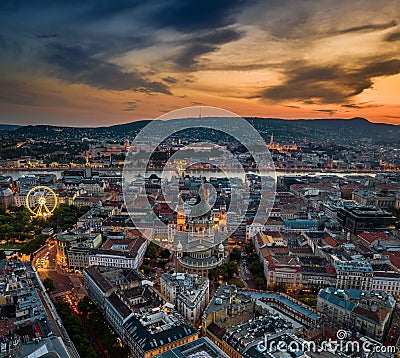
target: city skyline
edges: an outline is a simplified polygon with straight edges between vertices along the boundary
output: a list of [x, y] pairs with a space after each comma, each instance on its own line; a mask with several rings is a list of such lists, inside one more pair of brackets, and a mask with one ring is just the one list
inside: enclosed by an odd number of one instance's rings
[[2, 112], [0, 124], [44, 124], [82, 126], [110, 125], [155, 118], [174, 109], [195, 105], [219, 106], [245, 117], [306, 118], [341, 118], [364, 117], [370, 121], [400, 124], [400, 104], [396, 89], [400, 89], [400, 28], [399, 1], [361, 1], [354, 3], [326, 1], [316, 3], [303, 1], [283, 4], [276, 1], [188, 2], [174, 0], [145, 3], [120, 0], [89, 3], [70, 2], [55, 4], [44, 0], [38, 3], [5, 1], [0, 4], [0, 62], [2, 70], [0, 97]]

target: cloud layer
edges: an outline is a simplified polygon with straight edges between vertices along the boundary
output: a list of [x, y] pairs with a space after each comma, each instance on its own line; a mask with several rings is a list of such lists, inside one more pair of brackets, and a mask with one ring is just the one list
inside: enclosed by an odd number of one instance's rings
[[[243, 114], [275, 113], [279, 116], [302, 116], [355, 114], [367, 116], [372, 107], [383, 105], [389, 110], [383, 116], [387, 118], [395, 117], [400, 105], [400, 100], [393, 100], [390, 92], [400, 85], [400, 0], [363, 0], [357, 6], [344, 0], [303, 1], [253, 0], [192, 0], [157, 0], [149, 2], [128, 0], [80, 1], [57, 2], [46, 0], [36, 2], [3, 0], [0, 4], [0, 63], [4, 85], [0, 90], [0, 100], [12, 118], [27, 115], [17, 105], [37, 107], [37, 117], [41, 108], [44, 116], [67, 102], [86, 113], [90, 103], [96, 103], [102, 98], [107, 98], [110, 113], [148, 117], [161, 111], [195, 103], [217, 105], [234, 110], [243, 108]], [[83, 95], [74, 97], [71, 86], [78, 86]], [[38, 96], [48, 95], [46, 101]], [[94, 107], [91, 117], [97, 112]], [[4, 122], [9, 117], [0, 117]]]
[[282, 84], [268, 88], [261, 92], [261, 97], [268, 100], [275, 101], [312, 101], [323, 104], [337, 104], [348, 105], [352, 98], [367, 89], [372, 87], [374, 77], [394, 75], [400, 73], [400, 59], [392, 59], [390, 60], [376, 62], [372, 60], [368, 63], [358, 64], [358, 67], [347, 67], [339, 65], [329, 65], [325, 66], [311, 65], [304, 63], [289, 64], [288, 69], [285, 73], [285, 79]]

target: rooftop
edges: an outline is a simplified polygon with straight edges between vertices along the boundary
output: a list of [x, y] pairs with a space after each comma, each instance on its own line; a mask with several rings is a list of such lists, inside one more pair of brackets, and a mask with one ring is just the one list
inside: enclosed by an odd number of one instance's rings
[[113, 286], [101, 273], [98, 267], [94, 266], [90, 266], [90, 267], [84, 269], [84, 273], [86, 273], [100, 288], [103, 292], [107, 292], [113, 288]]
[[229, 356], [225, 353], [209, 339], [206, 337], [201, 337], [201, 338], [172, 349], [155, 357], [158, 358], [188, 358], [186, 357], [195, 358], [229, 358]]
[[301, 315], [310, 319], [313, 321], [318, 321], [321, 317], [320, 313], [308, 306], [282, 293], [274, 292], [269, 292], [249, 292], [252, 298], [274, 300], [278, 302], [284, 306], [288, 306], [294, 311]]
[[143, 316], [142, 314], [135, 313], [124, 325], [127, 332], [131, 337], [144, 352], [148, 352], [160, 347], [170, 344], [176, 341], [196, 335], [199, 333], [195, 328], [187, 324], [178, 316], [176, 314], [164, 312], [158, 312], [156, 313]]
[[191, 303], [195, 304], [203, 295], [204, 290], [208, 287], [208, 279], [200, 275], [194, 275], [181, 273], [177, 273], [171, 274], [165, 273], [161, 275], [161, 281], [165, 282], [167, 286], [176, 286], [176, 296], [178, 296], [188, 304], [190, 305]]
[[367, 291], [351, 289], [340, 289], [333, 287], [328, 287], [319, 291], [318, 295], [318, 299], [323, 299], [336, 306], [348, 311], [352, 311], [361, 316], [367, 319], [376, 319], [377, 315], [371, 318], [369, 314], [366, 314], [366, 311], [374, 313], [372, 308], [367, 310], [362, 306], [370, 302], [376, 307], [375, 314], [382, 315], [378, 313], [382, 308], [386, 313], [386, 309], [390, 309], [395, 306], [395, 301], [393, 297], [381, 291]]
[[335, 261], [336, 270], [339, 271], [344, 271], [369, 272], [373, 272], [373, 270], [371, 264], [365, 261], [353, 261], [355, 260], [349, 261], [344, 261], [339, 260]]
[[112, 305], [118, 312], [120, 316], [124, 319], [128, 317], [132, 312], [131, 310], [121, 299], [114, 291], [108, 298], [108, 300]]
[[[51, 322], [55, 322], [48, 317], [48, 303], [49, 299], [38, 277], [31, 264], [12, 260], [0, 260], [0, 294], [9, 303], [1, 305], [0, 313], [2, 318], [0, 321], [0, 336], [2, 337], [2, 354], [6, 353], [3, 349], [14, 349], [16, 345], [21, 349], [18, 356], [26, 356], [31, 355], [36, 357], [52, 354], [53, 356], [57, 353], [57, 357], [65, 358], [70, 357], [61, 338], [54, 336], [58, 331], [57, 327], [52, 326]], [[10, 351], [10, 356], [15, 354]], [[39, 338], [41, 342], [35, 342]], [[3, 344], [6, 340], [8, 344]]]
[[236, 285], [229, 285], [225, 282], [218, 288], [206, 309], [204, 313], [206, 315], [228, 308], [229, 305], [238, 306], [242, 305], [243, 303], [247, 303], [252, 302], [252, 298], [250, 293], [244, 292], [238, 292]]
[[292, 327], [291, 323], [278, 316], [262, 316], [250, 320], [241, 324], [229, 327], [226, 331], [225, 336], [225, 340], [234, 348], [240, 352], [246, 349], [247, 346], [257, 341], [257, 342], [264, 339], [265, 335], [269, 335], [274, 334], [282, 330], [286, 330]]

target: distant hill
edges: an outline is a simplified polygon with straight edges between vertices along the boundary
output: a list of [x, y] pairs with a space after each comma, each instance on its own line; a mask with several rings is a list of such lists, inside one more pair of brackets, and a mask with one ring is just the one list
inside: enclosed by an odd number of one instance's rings
[[[261, 134], [267, 141], [272, 133], [277, 140], [284, 141], [300, 141], [306, 138], [311, 141], [331, 141], [339, 143], [350, 143], [361, 140], [371, 140], [375, 142], [393, 142], [400, 143], [400, 126], [388, 124], [373, 123], [363, 118], [341, 119], [303, 119], [289, 120], [273, 118], [246, 118]], [[12, 136], [16, 138], [27, 139], [25, 138], [46, 139], [81, 139], [85, 137], [99, 139], [133, 139], [136, 134], [150, 121], [148, 120], [143, 120], [134, 122], [104, 127], [90, 127], [86, 128], [76, 127], [67, 127], [43, 125], [31, 125], [22, 127], [14, 126], [0, 125], [0, 128], [11, 128], [3, 130], [13, 130]]]
[[123, 124], [104, 127], [69, 127], [45, 125], [29, 125], [15, 129], [12, 133], [13, 137], [24, 139], [30, 138], [37, 139], [52, 139], [57, 140], [68, 139], [75, 140], [84, 138], [105, 139], [123, 138], [130, 137], [134, 135], [150, 121], [144, 120], [135, 122]]
[[0, 131], [12, 131], [16, 129], [21, 127], [22, 126], [16, 125], [0, 124]]
[[309, 140], [319, 140], [324, 141], [331, 140], [337, 142], [348, 143], [352, 141], [364, 139], [381, 142], [400, 142], [400, 126], [390, 124], [376, 123], [370, 122], [364, 118], [356, 118], [347, 119], [305, 119], [287, 120], [272, 118], [250, 118], [248, 119], [259, 132], [272, 132], [276, 138], [284, 138], [288, 140], [298, 140], [306, 138]]
[[121, 134], [135, 132], [139, 130], [149, 123], [151, 121], [149, 120], [140, 120], [142, 121], [138, 121], [124, 124], [115, 125], [108, 127], [101, 127], [113, 131], [114, 133], [118, 133]]

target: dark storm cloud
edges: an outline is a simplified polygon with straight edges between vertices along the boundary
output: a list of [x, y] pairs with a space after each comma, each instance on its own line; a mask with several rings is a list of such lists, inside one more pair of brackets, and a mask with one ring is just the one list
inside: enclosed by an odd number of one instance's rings
[[384, 117], [394, 119], [400, 119], [400, 116], [385, 115]]
[[111, 17], [132, 12], [138, 9], [145, 3], [140, 0], [112, 0], [110, 1], [101, 1], [93, 2], [92, 5], [88, 7], [86, 11], [83, 12], [81, 16], [86, 20], [96, 20], [104, 18], [107, 19]]
[[343, 104], [342, 107], [348, 108], [359, 109], [363, 107], [358, 105], [352, 104]]
[[330, 116], [334, 115], [337, 111], [336, 110], [328, 109], [321, 109], [317, 110], [314, 110], [314, 112], [325, 113], [329, 114]]
[[121, 110], [125, 111], [135, 111], [137, 108], [137, 104], [142, 101], [139, 100], [134, 100], [136, 101], [128, 101], [123, 103], [127, 106]]
[[46, 45], [48, 51], [44, 57], [49, 64], [55, 66], [57, 70], [57, 76], [66, 81], [73, 83], [80, 83], [103, 89], [120, 91], [129, 90], [148, 93], [155, 92], [167, 94], [171, 94], [169, 88], [163, 83], [146, 79], [141, 73], [132, 71], [125, 71], [119, 66], [96, 58], [87, 53], [81, 46], [67, 46], [57, 42]]
[[49, 39], [56, 38], [57, 36], [57, 34], [40, 34], [36, 36], [37, 38], [42, 39]]
[[391, 42], [400, 41], [400, 32], [394, 32], [389, 34], [388, 34], [385, 39], [386, 41]]
[[[157, 26], [166, 27], [170, 27], [184, 33], [205, 30], [211, 30], [228, 26], [236, 22], [235, 16], [246, 4], [245, 0], [189, 0], [174, 0], [162, 2], [160, 7], [153, 13], [151, 20]], [[247, 1], [248, 5], [252, 1]]]
[[[70, 83], [83, 83], [93, 87], [112, 90], [127, 90], [171, 94], [170, 86], [174, 86], [178, 82], [174, 77], [165, 76], [157, 80], [151, 80], [164, 70], [164, 58], [157, 58], [150, 65], [157, 69], [151, 74], [142, 70], [127, 70], [115, 63], [115, 59], [120, 58], [129, 53], [155, 46], [166, 40], [162, 37], [171, 29], [178, 32], [177, 36], [170, 39], [170, 47], [181, 50], [172, 58], [176, 65], [175, 71], [196, 70], [195, 66], [200, 56], [216, 51], [224, 44], [240, 38], [241, 33], [229, 27], [236, 22], [236, 17], [244, 7], [253, 1], [235, 0], [230, 1], [220, 0], [189, 1], [183, 0], [157, 0], [149, 2], [125, 0], [81, 1], [56, 2], [49, 0], [43, 0], [35, 4], [29, 1], [5, 1], [0, 1], [0, 20], [5, 31], [0, 38], [0, 47], [7, 50], [9, 64], [20, 63], [22, 68], [27, 67], [23, 63], [26, 57], [37, 73], [41, 72], [48, 76], [59, 78]], [[16, 29], [13, 19], [18, 19], [20, 26]]]
[[0, 34], [0, 48], [4, 51], [1, 55], [8, 56], [17, 56], [21, 55], [22, 51], [21, 46], [19, 43], [9, 36], [3, 35]]
[[261, 92], [262, 98], [273, 101], [281, 101], [292, 100], [301, 101], [305, 103], [323, 103], [327, 104], [340, 103], [349, 103], [352, 97], [362, 92], [366, 89], [372, 87], [374, 77], [393, 75], [400, 73], [400, 60], [394, 59], [376, 62], [372, 58], [369, 63], [355, 65], [350, 68], [343, 67], [339, 65], [331, 65], [323, 66], [300, 63], [289, 64], [286, 73], [286, 79], [281, 85], [270, 87]]
[[397, 22], [393, 20], [387, 23], [377, 24], [369, 24], [351, 27], [334, 32], [332, 33], [335, 34], [345, 34], [355, 32], [366, 32], [382, 30], [397, 26]]
[[392, 1], [377, 2], [373, 0], [363, 0], [361, 6], [357, 6], [346, 0], [334, 0], [308, 1], [288, 0], [284, 2], [277, 0], [264, 0], [259, 2], [249, 10], [250, 16], [245, 16], [245, 22], [250, 25], [255, 24], [275, 40], [292, 40], [301, 39], [305, 42], [343, 34], [356, 35], [362, 33], [381, 31], [395, 27], [399, 23], [398, 12], [398, 4]]
[[[195, 71], [251, 71], [269, 69], [271, 73], [281, 72], [276, 86], [264, 88], [265, 78], [255, 79], [244, 92], [226, 90], [226, 98], [258, 99], [276, 102], [295, 100], [299, 103], [283, 103], [295, 108], [304, 104], [326, 104], [323, 108], [331, 108], [330, 103], [339, 103], [346, 108], [357, 108], [355, 96], [373, 85], [373, 78], [400, 73], [396, 46], [400, 38], [399, 28], [394, 28], [399, 21], [395, 2], [363, 1], [363, 6], [356, 6], [346, 0], [329, 1], [227, 0], [114, 0], [88, 1], [76, 0], [62, 1], [0, 0], [0, 65], [4, 72], [14, 71], [12, 75], [40, 80], [44, 77], [54, 77], [68, 83], [85, 84], [92, 87], [113, 91], [129, 90], [138, 92], [171, 94], [174, 88], [186, 86], [193, 90], [206, 91], [206, 86], [201, 87], [203, 77]], [[221, 56], [204, 57], [220, 50], [223, 45], [242, 39], [246, 33], [249, 40], [233, 45], [228, 59], [221, 60]], [[13, 100], [27, 103], [34, 102], [28, 95], [18, 96], [23, 87], [13, 89], [9, 84], [6, 91], [13, 94]], [[318, 51], [327, 44], [336, 45], [338, 54], [331, 56]], [[357, 42], [346, 42], [334, 37], [342, 34], [344, 41], [360, 37], [360, 51], [353, 52], [352, 46], [357, 47]], [[367, 46], [361, 43], [364, 33], [385, 30], [380, 36], [368, 36]], [[128, 112], [136, 109], [137, 101], [130, 101], [119, 107]], [[361, 58], [375, 52], [379, 54], [374, 58]], [[302, 62], [301, 58], [312, 58], [316, 59]]]
[[291, 105], [285, 105], [285, 107], [290, 108], [299, 109], [300, 107], [301, 106]]
[[196, 101], [190, 101], [190, 104], [193, 106], [202, 106], [206, 105], [205, 103]]
[[205, 54], [213, 52], [219, 49], [222, 45], [239, 39], [242, 37], [243, 33], [231, 28], [227, 28], [196, 36], [191, 38], [188, 42], [184, 49], [174, 58], [174, 62], [179, 66], [185, 69], [191, 68], [196, 64], [199, 57]]
[[176, 78], [169, 76], [162, 78], [163, 81], [169, 83], [174, 84], [178, 82]]
[[6, 47], [6, 43], [3, 35], [0, 35], [0, 47], [3, 49], [7, 48]]
[[[145, 14], [152, 11], [152, 7], [146, 6], [146, 2], [118, 0], [87, 1], [73, 0], [62, 2], [57, 2], [49, 0], [42, 0], [37, 2], [27, 1], [9, 1], [15, 4], [8, 10], [0, 11], [0, 22], [10, 38], [14, 38], [22, 46], [39, 51], [35, 38], [42, 42], [54, 40], [71, 44], [78, 44], [90, 52], [107, 59], [122, 55], [131, 50], [142, 49], [154, 44], [155, 40], [152, 34], [152, 24], [145, 25], [143, 18]], [[30, 52], [28, 56], [32, 57], [34, 53]], [[11, 7], [3, 4], [6, 9]], [[0, 3], [8, 1], [4, 0]]]

